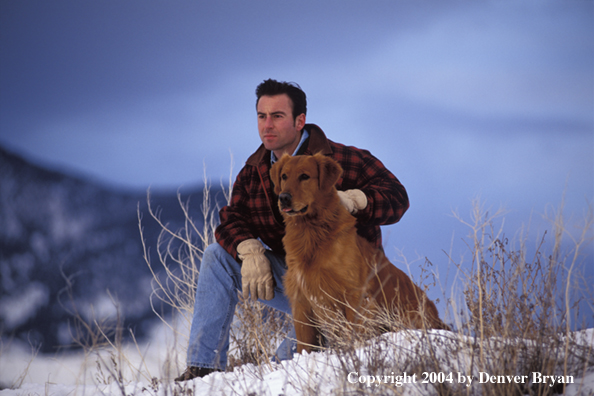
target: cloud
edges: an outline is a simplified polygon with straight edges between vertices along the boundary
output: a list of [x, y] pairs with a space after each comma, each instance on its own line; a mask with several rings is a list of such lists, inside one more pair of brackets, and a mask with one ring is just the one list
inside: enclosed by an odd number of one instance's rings
[[574, 14], [559, 15], [564, 8], [557, 3], [549, 3], [527, 15], [523, 6], [505, 6], [470, 7], [443, 16], [432, 24], [416, 30], [395, 31], [364, 54], [338, 71], [339, 77], [335, 80], [349, 83], [336, 87], [337, 90], [399, 95], [411, 101], [473, 116], [569, 118], [591, 121], [591, 113], [594, 102], [592, 88], [594, 81], [592, 69], [594, 54], [593, 40], [587, 38], [593, 25], [591, 19]]

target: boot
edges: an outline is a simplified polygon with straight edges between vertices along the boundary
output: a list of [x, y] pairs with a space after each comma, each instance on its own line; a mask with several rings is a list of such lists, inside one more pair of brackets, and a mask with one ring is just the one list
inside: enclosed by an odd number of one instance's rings
[[198, 367], [189, 366], [184, 373], [175, 379], [176, 382], [187, 381], [196, 378], [201, 378], [206, 376], [214, 372], [221, 371], [217, 369]]

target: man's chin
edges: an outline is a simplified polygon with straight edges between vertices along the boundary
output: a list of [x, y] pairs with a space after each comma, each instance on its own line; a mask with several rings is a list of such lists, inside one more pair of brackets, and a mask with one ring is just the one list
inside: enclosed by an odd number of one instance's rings
[[261, 138], [262, 142], [264, 145], [268, 150], [272, 150], [277, 149], [278, 141], [278, 137], [276, 136], [266, 136]]

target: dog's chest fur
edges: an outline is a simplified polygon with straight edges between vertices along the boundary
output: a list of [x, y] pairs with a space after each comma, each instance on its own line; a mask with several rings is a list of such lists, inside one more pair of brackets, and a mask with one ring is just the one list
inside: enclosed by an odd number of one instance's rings
[[[286, 234], [284, 238], [288, 270], [285, 276], [285, 290], [290, 300], [297, 299], [307, 299], [326, 305], [333, 305], [336, 299], [342, 300], [346, 294], [358, 293], [361, 285], [361, 278], [365, 279], [365, 274], [345, 271], [345, 267], [337, 268], [336, 263], [342, 262], [341, 258], [347, 250], [341, 243], [356, 244], [355, 218], [351, 216], [344, 208], [335, 206], [335, 211], [310, 218], [305, 217], [297, 219], [286, 218]], [[354, 257], [344, 257], [345, 261]], [[327, 221], [320, 222], [320, 217]]]

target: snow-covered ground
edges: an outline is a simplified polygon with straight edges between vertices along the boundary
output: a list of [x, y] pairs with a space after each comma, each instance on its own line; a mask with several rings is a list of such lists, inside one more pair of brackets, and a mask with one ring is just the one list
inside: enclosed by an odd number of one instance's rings
[[[579, 370], [580, 376], [562, 376], [558, 373], [524, 372], [497, 373], [497, 377], [485, 370], [479, 370], [471, 358], [472, 339], [444, 331], [433, 331], [428, 334], [412, 331], [385, 334], [364, 347], [352, 352], [339, 355], [328, 352], [296, 355], [293, 360], [259, 366], [248, 364], [226, 373], [214, 373], [207, 377], [179, 384], [171, 381], [183, 368], [183, 356], [173, 356], [171, 351], [180, 350], [164, 330], [155, 332], [152, 343], [140, 346], [129, 345], [117, 354], [106, 351], [100, 354], [75, 353], [32, 357], [30, 349], [11, 343], [3, 345], [0, 355], [0, 384], [14, 388], [0, 391], [2, 396], [23, 395], [129, 395], [163, 395], [191, 391], [192, 396], [211, 395], [239, 395], [256, 394], [260, 395], [347, 394], [358, 390], [372, 394], [379, 394], [430, 395], [437, 394], [436, 386], [442, 383], [456, 390], [469, 390], [471, 394], [480, 394], [484, 386], [503, 386], [510, 381], [528, 385], [533, 382], [541, 382], [548, 386], [555, 382], [567, 382], [566, 395], [594, 395], [594, 366], [587, 370]], [[594, 348], [594, 328], [576, 334], [580, 344]], [[499, 340], [491, 338], [489, 351], [496, 351]], [[116, 381], [120, 368], [124, 380]], [[426, 362], [420, 371], [418, 361]], [[411, 373], [416, 363], [416, 374]], [[429, 351], [437, 351], [433, 357]], [[437, 371], [430, 367], [439, 367]]]

